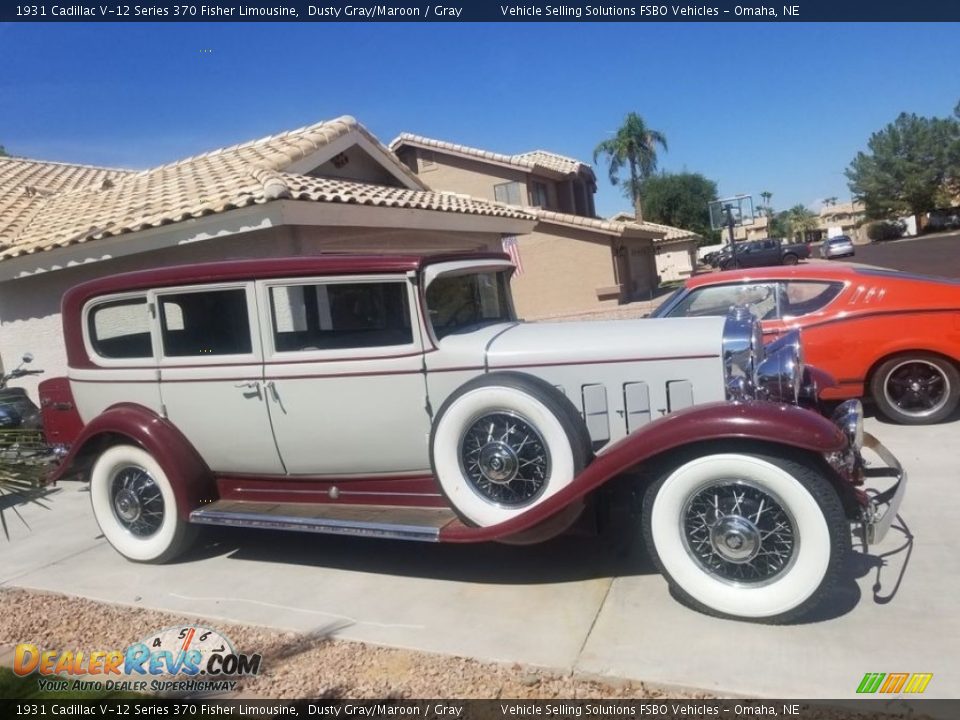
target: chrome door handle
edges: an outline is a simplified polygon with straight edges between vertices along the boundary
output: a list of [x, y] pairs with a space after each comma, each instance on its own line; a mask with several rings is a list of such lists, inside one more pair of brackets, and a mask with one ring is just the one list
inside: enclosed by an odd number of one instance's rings
[[255, 389], [259, 389], [260, 381], [247, 381], [249, 382], [237, 383], [233, 386], [237, 388]]
[[265, 381], [265, 387], [269, 390], [271, 395], [276, 402], [280, 403], [280, 398], [277, 389], [273, 380]]

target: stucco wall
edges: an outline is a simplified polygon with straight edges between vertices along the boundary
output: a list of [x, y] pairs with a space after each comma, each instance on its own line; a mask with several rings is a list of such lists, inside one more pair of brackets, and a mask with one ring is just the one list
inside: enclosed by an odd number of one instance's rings
[[656, 246], [656, 266], [661, 282], [667, 282], [684, 279], [690, 276], [694, 269], [692, 260], [696, 247], [696, 242], [692, 240]]
[[520, 205], [526, 205], [528, 201], [527, 186], [527, 174], [521, 171], [486, 163], [445, 155], [438, 151], [433, 153], [434, 165], [425, 165], [420, 155], [423, 151], [418, 149], [418, 174], [421, 180], [433, 190], [461, 193], [488, 200], [495, 200], [494, 185], [507, 182], [518, 182], [520, 186]]
[[517, 238], [524, 274], [513, 278], [512, 289], [518, 313], [522, 318], [533, 319], [595, 310], [617, 306], [617, 300], [599, 301], [595, 290], [600, 287], [609, 287], [615, 284], [610, 241], [606, 236], [553, 226], [538, 225], [534, 232]]
[[36, 356], [32, 367], [44, 369], [46, 374], [37, 378], [25, 378], [16, 384], [27, 388], [35, 398], [38, 380], [66, 373], [66, 359], [62, 341], [60, 305], [64, 292], [78, 283], [106, 275], [155, 267], [230, 259], [289, 256], [330, 252], [374, 252], [378, 251], [411, 252], [490, 249], [500, 251], [499, 236], [486, 233], [456, 233], [424, 231], [356, 228], [286, 227], [278, 228], [225, 237], [83, 265], [0, 283], [0, 357], [5, 368], [15, 367], [24, 352], [31, 351]]

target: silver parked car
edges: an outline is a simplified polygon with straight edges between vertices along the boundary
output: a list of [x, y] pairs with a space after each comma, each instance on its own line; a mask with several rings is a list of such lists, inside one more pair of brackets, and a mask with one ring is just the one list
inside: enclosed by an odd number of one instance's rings
[[850, 237], [845, 235], [841, 235], [825, 240], [822, 244], [820, 250], [820, 254], [822, 258], [829, 259], [855, 255], [854, 243]]

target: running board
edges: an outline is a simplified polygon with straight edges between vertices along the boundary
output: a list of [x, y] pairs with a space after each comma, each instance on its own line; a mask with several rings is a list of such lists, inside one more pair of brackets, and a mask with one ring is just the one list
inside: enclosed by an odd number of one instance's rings
[[252, 501], [219, 500], [191, 512], [190, 521], [196, 524], [281, 530], [437, 542], [440, 529], [456, 518], [452, 510], [441, 508], [398, 507], [363, 505], [256, 502]]

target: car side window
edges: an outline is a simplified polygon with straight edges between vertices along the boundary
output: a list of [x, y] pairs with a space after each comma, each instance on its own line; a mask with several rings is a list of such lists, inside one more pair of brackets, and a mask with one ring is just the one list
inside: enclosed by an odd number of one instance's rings
[[669, 312], [669, 317], [700, 316], [719, 316], [726, 315], [731, 307], [737, 305], [747, 305], [759, 319], [769, 319], [777, 316], [777, 295], [774, 284], [764, 283], [752, 283], [750, 284], [740, 284], [709, 286], [694, 290]]
[[135, 297], [99, 303], [90, 309], [88, 316], [88, 334], [93, 351], [101, 357], [112, 359], [141, 359], [154, 357], [151, 336], [150, 319], [146, 297]]
[[314, 283], [310, 284], [274, 286], [269, 289], [270, 307], [274, 347], [277, 352], [311, 351], [333, 349], [384, 347], [412, 344], [413, 340], [407, 285], [403, 280], [386, 282]]
[[838, 296], [843, 287], [843, 283], [837, 282], [788, 281], [781, 283], [781, 318], [798, 317], [819, 311], [825, 307]]
[[157, 299], [160, 311], [161, 333], [164, 355], [168, 357], [196, 357], [247, 354], [253, 352], [245, 288], [230, 289], [200, 290], [160, 295]]

